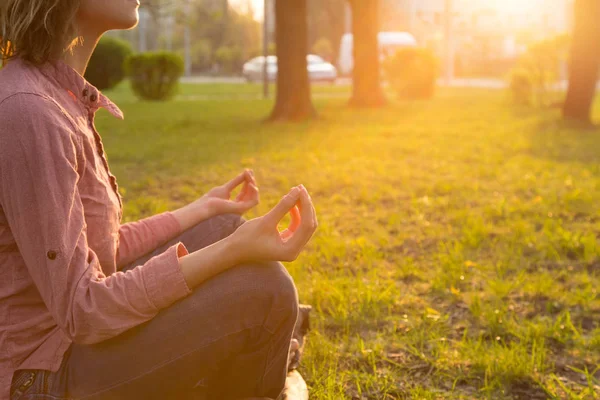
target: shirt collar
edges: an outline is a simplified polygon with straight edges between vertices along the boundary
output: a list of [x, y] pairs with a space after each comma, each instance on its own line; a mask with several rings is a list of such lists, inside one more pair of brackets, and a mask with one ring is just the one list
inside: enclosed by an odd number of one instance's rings
[[123, 113], [117, 106], [70, 66], [61, 61], [46, 62], [41, 68], [42, 73], [48, 77], [55, 80], [69, 95], [73, 100], [82, 103], [84, 107], [94, 114], [99, 108], [104, 108], [117, 118], [123, 119]]

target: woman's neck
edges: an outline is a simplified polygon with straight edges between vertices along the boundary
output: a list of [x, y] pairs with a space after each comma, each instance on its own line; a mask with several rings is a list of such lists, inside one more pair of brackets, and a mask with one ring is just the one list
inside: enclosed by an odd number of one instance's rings
[[82, 76], [84, 75], [89, 61], [102, 34], [103, 33], [97, 33], [85, 32], [80, 35], [77, 43], [69, 50], [63, 53], [62, 61], [71, 67]]

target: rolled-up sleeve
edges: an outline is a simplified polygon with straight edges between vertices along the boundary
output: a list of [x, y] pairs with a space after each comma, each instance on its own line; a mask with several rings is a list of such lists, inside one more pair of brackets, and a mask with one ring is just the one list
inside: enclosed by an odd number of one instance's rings
[[78, 187], [80, 176], [80, 143], [71, 121], [54, 102], [36, 95], [21, 94], [11, 97], [0, 104], [0, 203], [26, 266], [43, 300], [59, 327], [75, 342], [90, 344], [104, 341], [153, 318], [159, 311], [190, 293], [179, 266], [179, 257], [187, 253], [182, 244], [174, 245], [164, 253], [153, 258], [143, 265], [126, 272], [118, 272], [108, 276], [104, 274], [95, 253], [88, 247], [86, 221]]
[[121, 268], [129, 264], [162, 245], [181, 233], [181, 226], [172, 213], [166, 212], [137, 221], [121, 225], [119, 232], [119, 243], [117, 259], [117, 265]]

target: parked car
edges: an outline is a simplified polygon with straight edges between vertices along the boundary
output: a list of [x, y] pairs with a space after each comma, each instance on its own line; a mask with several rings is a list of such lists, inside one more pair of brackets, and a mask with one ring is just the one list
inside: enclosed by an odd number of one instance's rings
[[[337, 69], [331, 63], [327, 62], [319, 56], [315, 55], [307, 55], [307, 68], [310, 81], [322, 81], [334, 83], [337, 78]], [[263, 81], [263, 70], [265, 58], [262, 56], [251, 59], [243, 65], [243, 76], [250, 82]], [[270, 82], [274, 82], [277, 77], [277, 56], [267, 56], [267, 77]]]
[[[386, 57], [394, 54], [399, 49], [407, 47], [417, 47], [417, 42], [414, 36], [407, 32], [380, 32], [378, 35], [378, 40], [380, 55], [380, 60], [383, 61]], [[339, 71], [341, 75], [346, 76], [352, 73], [354, 66], [353, 43], [353, 34], [349, 33], [345, 33], [341, 39], [338, 63]]]

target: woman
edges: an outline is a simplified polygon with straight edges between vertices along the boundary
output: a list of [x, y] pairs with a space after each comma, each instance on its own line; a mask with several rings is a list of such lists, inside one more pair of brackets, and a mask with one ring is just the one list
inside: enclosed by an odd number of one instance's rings
[[[2, 0], [0, 7], [0, 48], [6, 63], [0, 74], [0, 399], [179, 399], [200, 389], [211, 399], [264, 397], [277, 398], [283, 389], [292, 334], [298, 311], [297, 294], [292, 280], [279, 261], [294, 260], [316, 230], [316, 216], [310, 197], [303, 185], [294, 188], [266, 215], [243, 223], [239, 216], [259, 202], [258, 189], [252, 172], [248, 170], [184, 208], [120, 226], [122, 207], [115, 178], [110, 174], [100, 138], [93, 124], [95, 110], [102, 106], [119, 118], [120, 110], [81, 77], [98, 40], [107, 30], [131, 28], [138, 23], [138, 0]], [[280, 234], [276, 225], [292, 209], [292, 226]], [[232, 190], [242, 184], [242, 191], [236, 200], [229, 200]]]

